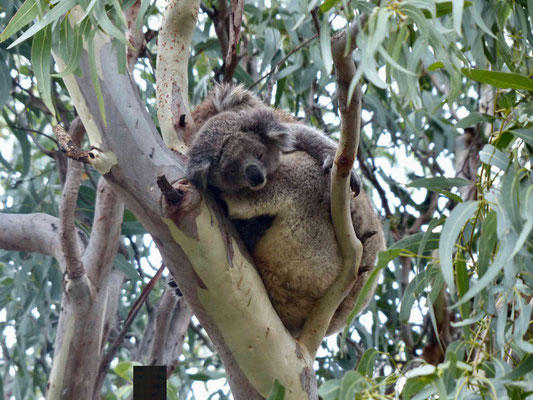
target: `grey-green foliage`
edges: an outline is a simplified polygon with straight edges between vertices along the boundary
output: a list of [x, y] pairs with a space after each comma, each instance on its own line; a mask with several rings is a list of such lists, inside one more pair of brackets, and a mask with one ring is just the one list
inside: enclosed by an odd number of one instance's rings
[[[362, 317], [354, 318], [344, 335], [324, 342], [317, 370], [323, 399], [386, 398], [426, 399], [431, 398], [527, 398], [532, 391], [533, 349], [531, 330], [533, 189], [532, 179], [533, 121], [532, 89], [533, 2], [488, 0], [421, 1], [417, 0], [371, 2], [342, 0], [266, 2], [250, 0], [245, 3], [240, 52], [243, 58], [232, 77], [272, 103], [297, 115], [336, 138], [339, 124], [328, 37], [358, 23], [363, 12], [369, 19], [356, 38], [357, 48], [353, 56], [359, 68], [351, 89], [360, 78], [363, 83], [363, 132], [360, 145], [360, 172], [383, 219], [390, 246], [379, 256], [378, 267], [383, 273], [374, 300]], [[25, 131], [24, 127], [48, 134], [54, 117], [65, 123], [75, 116], [61, 78], [66, 73], [81, 73], [78, 66], [84, 41], [92, 58], [92, 37], [99, 31], [109, 34], [123, 56], [125, 47], [123, 11], [135, 1], [104, 0], [0, 1], [0, 42], [0, 105], [5, 104], [0, 139], [14, 148], [0, 151], [1, 209], [10, 212], [45, 212], [57, 216], [60, 186], [54, 160], [43, 153], [57, 150], [56, 144], [45, 136]], [[6, 322], [0, 322], [0, 332], [10, 325], [21, 338], [12, 348], [1, 343], [8, 351], [0, 361], [0, 386], [19, 399], [33, 398], [44, 389], [50, 364], [57, 307], [61, 290], [58, 266], [41, 256], [0, 252], [0, 312], [5, 308]], [[214, 80], [223, 78], [223, 58], [211, 17], [202, 12], [194, 33], [189, 66], [189, 94], [192, 104], [199, 104]], [[207, 382], [221, 377], [220, 359], [208, 349], [196, 330], [189, 330], [183, 356], [171, 383], [181, 398], [193, 398], [193, 382]], [[118, 313], [124, 318], [147, 276], [139, 276], [131, 261], [136, 257], [148, 260], [152, 248], [143, 241], [144, 230], [128, 211], [122, 232], [132, 239], [125, 242], [130, 258], [119, 256], [115, 265], [129, 277]], [[153, 39], [135, 67], [136, 78], [142, 85], [141, 95], [156, 123], [154, 74], [156, 43]], [[104, 387], [106, 399], [128, 398], [131, 351], [121, 348], [115, 373], [109, 376]], [[454, 162], [461, 158], [459, 144], [469, 131], [474, 133], [467, 159], [476, 166], [474, 197], [462, 198], [470, 182]], [[91, 180], [85, 179], [79, 196], [80, 228], [89, 233], [95, 193]], [[147, 0], [142, 0], [138, 26], [152, 26], [163, 11]], [[64, 16], [77, 3], [85, 10], [82, 22], [72, 26]], [[54, 73], [49, 51], [54, 47], [67, 66], [63, 75]], [[133, 339], [140, 340], [148, 317], [142, 314], [131, 327]], [[440, 351], [434, 366], [420, 360]], [[226, 398], [227, 388], [213, 391], [212, 398]], [[99, 86], [95, 66], [90, 63], [97, 95]], [[431, 332], [444, 326], [449, 331], [438, 338]], [[219, 1], [205, 1], [206, 9], [218, 9]], [[316, 25], [309, 12], [319, 6]], [[37, 90], [46, 107], [36, 101]], [[279, 386], [273, 396], [283, 398]], [[488, 103], [483, 94], [490, 87]], [[100, 97], [100, 111], [106, 112]]]

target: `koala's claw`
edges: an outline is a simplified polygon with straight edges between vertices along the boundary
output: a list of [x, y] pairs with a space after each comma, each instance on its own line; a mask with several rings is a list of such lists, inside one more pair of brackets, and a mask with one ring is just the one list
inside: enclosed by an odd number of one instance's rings
[[322, 166], [323, 169], [325, 173], [330, 173], [333, 163], [334, 159], [335, 158], [328, 155], [323, 161]]
[[[362, 187], [362, 183], [360, 177], [353, 168], [350, 173], [350, 189], [354, 192], [356, 196], [360, 193]], [[326, 174], [329, 174], [333, 165], [334, 157], [327, 155], [322, 164], [322, 168]]]
[[353, 168], [350, 172], [350, 184], [351, 190], [355, 193], [356, 197], [360, 192], [362, 187], [362, 183], [360, 178], [358, 174], [356, 173], [354, 169]]

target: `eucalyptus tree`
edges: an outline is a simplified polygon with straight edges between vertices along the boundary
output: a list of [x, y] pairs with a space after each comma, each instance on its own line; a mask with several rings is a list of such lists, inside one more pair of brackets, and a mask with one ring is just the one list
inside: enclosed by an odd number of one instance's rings
[[[532, 391], [531, 333], [533, 193], [532, 175], [533, 121], [531, 66], [533, 4], [528, 1], [277, 1], [169, 1], [170, 5], [144, 0], [62, 0], [0, 1], [0, 103], [2, 107], [0, 194], [0, 349], [0, 392], [7, 398], [71, 398], [85, 392], [87, 398], [126, 399], [131, 393], [131, 365], [166, 364], [169, 377], [169, 398], [202, 398], [200, 382], [207, 382], [212, 398], [230, 396], [226, 378], [234, 398], [360, 398], [526, 398]], [[200, 199], [194, 188], [182, 182], [177, 186], [188, 193], [179, 218], [156, 182], [162, 175], [174, 184], [183, 174], [183, 156], [195, 131], [190, 109], [200, 102], [214, 82], [239, 82], [259, 94], [266, 103], [288, 111], [341, 142], [341, 151], [357, 151], [356, 164], [386, 228], [389, 247], [377, 261], [378, 290], [366, 313], [350, 317], [345, 332], [320, 344], [322, 324], [315, 324], [298, 342], [288, 335], [271, 306], [261, 282], [225, 216], [211, 199]], [[345, 183], [335, 169], [332, 174], [339, 200], [331, 205], [336, 228], [343, 229], [336, 207], [343, 205]], [[179, 299], [160, 278], [159, 253], [185, 296]], [[338, 284], [349, 284], [358, 239], [345, 240], [347, 278]], [[332, 290], [314, 314], [326, 319], [338, 299]]]

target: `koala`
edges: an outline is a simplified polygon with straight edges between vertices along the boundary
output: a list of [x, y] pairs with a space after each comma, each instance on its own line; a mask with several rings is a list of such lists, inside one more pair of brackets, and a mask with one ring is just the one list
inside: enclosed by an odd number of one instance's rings
[[[245, 242], [265, 286], [274, 308], [287, 329], [294, 337], [298, 336], [305, 321], [316, 301], [322, 297], [342, 270], [342, 257], [335, 235], [330, 214], [330, 202], [329, 175], [324, 174], [323, 167], [307, 152], [294, 150], [296, 140], [293, 129], [280, 120], [276, 111], [261, 106], [256, 111], [226, 111], [209, 118], [197, 133], [188, 153], [187, 178], [201, 189], [211, 188], [224, 203], [242, 238], [253, 236], [254, 240]], [[377, 253], [384, 248], [385, 243], [381, 223], [365, 193], [361, 191], [359, 195], [351, 199], [352, 221], [356, 233], [363, 243], [363, 253], [357, 283], [335, 312], [327, 331], [328, 336], [342, 329], [357, 297], [373, 268]], [[365, 305], [371, 299], [370, 294], [365, 301]]]
[[[257, 96], [240, 85], [223, 84], [217, 86], [210, 92], [205, 100], [194, 109], [192, 116], [198, 130], [212, 117], [224, 111], [245, 112], [251, 113], [261, 109], [270, 110], [283, 129], [290, 132], [292, 139], [292, 146], [282, 152], [297, 151], [305, 151], [321, 165], [324, 172], [329, 174], [334, 160], [337, 147], [336, 143], [320, 132], [313, 128], [297, 122], [290, 114], [278, 109], [272, 109], [262, 102]], [[350, 177], [350, 187], [357, 195], [362, 187], [361, 181], [356, 171], [352, 169]]]

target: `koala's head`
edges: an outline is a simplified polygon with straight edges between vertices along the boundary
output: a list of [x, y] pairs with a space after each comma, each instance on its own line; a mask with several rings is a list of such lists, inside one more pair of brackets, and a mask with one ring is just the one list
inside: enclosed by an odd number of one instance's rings
[[266, 184], [269, 174], [276, 170], [280, 162], [281, 153], [293, 150], [293, 136], [278, 120], [273, 110], [265, 108], [249, 112], [223, 112], [209, 119], [197, 133], [188, 153], [187, 178], [200, 188], [204, 189], [209, 186], [221, 192], [230, 192], [245, 189], [258, 190]]

